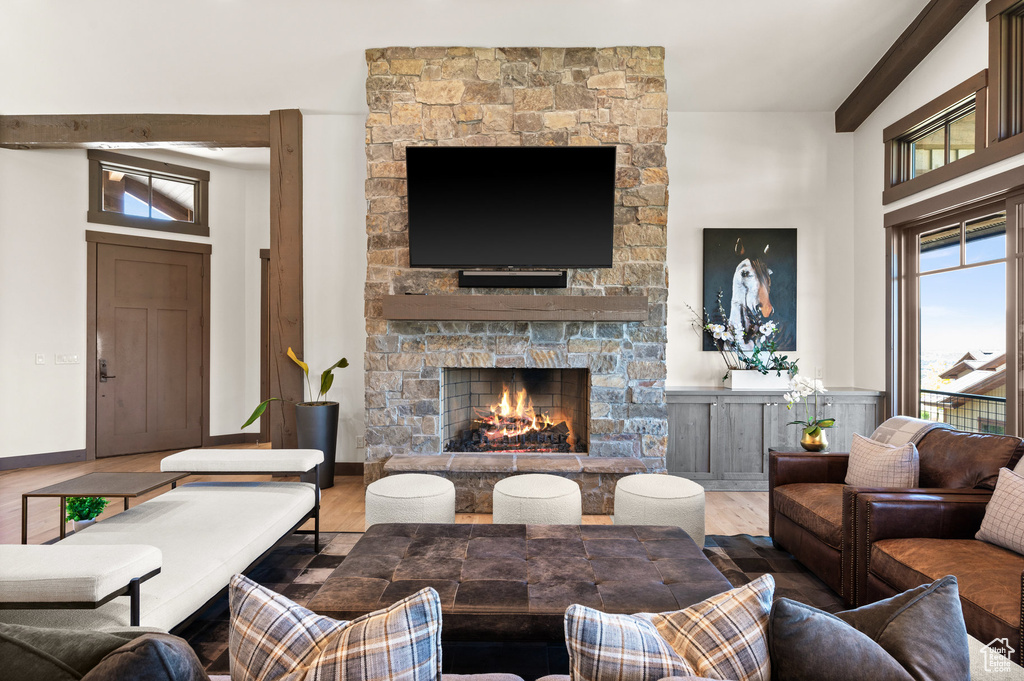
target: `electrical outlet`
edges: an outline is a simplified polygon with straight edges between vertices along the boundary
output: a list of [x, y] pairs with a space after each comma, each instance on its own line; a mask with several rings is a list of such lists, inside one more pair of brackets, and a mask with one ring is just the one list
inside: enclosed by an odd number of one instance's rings
[[35, 353], [35, 365], [45, 365], [45, 353]]
[[355, 445], [357, 449], [363, 449], [366, 445], [365, 441], [365, 437], [357, 436], [355, 439]]
[[823, 369], [819, 367], [816, 367], [815, 372], [815, 378], [818, 379], [822, 379], [823, 377]]
[[70, 365], [79, 363], [79, 356], [76, 354], [56, 354], [54, 363], [58, 365]]

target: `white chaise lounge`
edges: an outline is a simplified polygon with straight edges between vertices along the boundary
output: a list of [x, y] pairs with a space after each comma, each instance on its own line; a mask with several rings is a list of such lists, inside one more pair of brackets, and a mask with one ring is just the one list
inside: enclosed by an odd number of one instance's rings
[[[312, 517], [319, 528], [319, 485], [314, 482], [224, 482], [189, 482], [72, 535], [52, 547], [15, 547], [35, 550], [18, 560], [52, 564], [60, 553], [39, 553], [41, 549], [77, 546], [106, 547], [126, 545], [148, 545], [157, 548], [162, 556], [159, 574], [141, 584], [140, 625], [170, 631], [188, 620], [225, 589], [232, 575], [246, 571], [285, 536]], [[170, 457], [169, 470], [184, 470], [177, 465], [195, 466], [202, 475], [232, 472], [242, 474], [273, 473], [295, 474], [314, 470], [324, 457], [318, 450], [194, 450]], [[0, 609], [0, 621], [37, 626], [96, 629], [127, 626], [130, 622], [130, 607], [128, 598], [116, 598], [95, 609]], [[32, 571], [24, 562], [17, 571], [23, 575]], [[18, 587], [7, 581], [5, 591]], [[26, 601], [31, 599], [11, 596], [11, 600]]]

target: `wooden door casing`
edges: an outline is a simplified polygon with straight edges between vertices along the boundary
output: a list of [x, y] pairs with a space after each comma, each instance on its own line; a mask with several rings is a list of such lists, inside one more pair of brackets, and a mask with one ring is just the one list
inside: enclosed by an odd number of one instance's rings
[[110, 380], [96, 380], [96, 457], [201, 446], [203, 434], [203, 305], [205, 268], [202, 254], [98, 243], [96, 275], [96, 364], [105, 359]]

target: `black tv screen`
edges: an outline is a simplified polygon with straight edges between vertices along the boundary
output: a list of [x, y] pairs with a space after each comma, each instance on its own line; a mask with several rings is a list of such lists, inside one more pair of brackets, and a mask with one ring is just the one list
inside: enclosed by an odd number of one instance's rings
[[412, 267], [453, 268], [595, 268], [612, 266], [615, 169], [616, 147], [407, 147], [410, 261]]

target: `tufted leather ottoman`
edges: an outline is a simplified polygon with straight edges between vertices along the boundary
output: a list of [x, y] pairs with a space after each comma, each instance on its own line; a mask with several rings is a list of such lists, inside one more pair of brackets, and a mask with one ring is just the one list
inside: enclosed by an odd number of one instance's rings
[[307, 605], [311, 610], [334, 618], [351, 619], [389, 605], [425, 587], [432, 586], [440, 595], [444, 620], [443, 637], [449, 640], [505, 641], [510, 640], [551, 641], [563, 638], [563, 615], [568, 604], [579, 603], [611, 613], [659, 612], [681, 609], [731, 588], [728, 580], [710, 563], [690, 537], [678, 527], [585, 525], [581, 526], [551, 525], [385, 524], [372, 526]]

